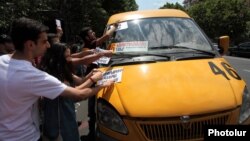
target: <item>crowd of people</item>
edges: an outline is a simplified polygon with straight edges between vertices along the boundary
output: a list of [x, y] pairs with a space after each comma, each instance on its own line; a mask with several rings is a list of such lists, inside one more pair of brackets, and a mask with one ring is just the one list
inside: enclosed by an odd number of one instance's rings
[[61, 38], [63, 34], [62, 28], [59, 26], [56, 33], [48, 33], [49, 29], [44, 24], [33, 19], [23, 17], [15, 20], [12, 24], [10, 35], [2, 34], [0, 40], [0, 91], [0, 141], [55, 141], [81, 141], [75, 111], [75, 103], [84, 100], [88, 100], [89, 132], [87, 140], [91, 141], [95, 141], [95, 95], [102, 89], [106, 87], [112, 87], [114, 82], [111, 80], [106, 81], [100, 85], [96, 85], [96, 82], [102, 79], [103, 73], [98, 68], [97, 60], [104, 56], [108, 57], [112, 57], [112, 51], [108, 50], [96, 53], [95, 49], [111, 36], [118, 26], [116, 22], [103, 36], [97, 38], [94, 31], [89, 27], [82, 29], [79, 35], [84, 42], [80, 47], [76, 49], [71, 45], [62, 42]]

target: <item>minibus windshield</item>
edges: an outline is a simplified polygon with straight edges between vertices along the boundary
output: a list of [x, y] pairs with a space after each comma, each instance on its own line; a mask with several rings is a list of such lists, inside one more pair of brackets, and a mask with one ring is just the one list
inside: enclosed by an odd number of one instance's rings
[[174, 48], [166, 48], [166, 46], [175, 46], [174, 50], [178, 50], [178, 45], [182, 50], [183, 47], [200, 50], [208, 51], [212, 51], [213, 49], [206, 37], [204, 35], [192, 19], [186, 18], [176, 18], [149, 18], [133, 20], [121, 22], [119, 23], [119, 27], [107, 43], [109, 49], [112, 48], [116, 53], [133, 52], [149, 52], [157, 50], [164, 51], [170, 50]]

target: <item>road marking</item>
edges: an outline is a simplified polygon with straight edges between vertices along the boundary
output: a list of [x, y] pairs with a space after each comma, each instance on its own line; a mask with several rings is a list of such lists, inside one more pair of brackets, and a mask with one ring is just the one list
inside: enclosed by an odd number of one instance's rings
[[243, 69], [245, 70], [242, 71], [250, 72], [250, 70]]

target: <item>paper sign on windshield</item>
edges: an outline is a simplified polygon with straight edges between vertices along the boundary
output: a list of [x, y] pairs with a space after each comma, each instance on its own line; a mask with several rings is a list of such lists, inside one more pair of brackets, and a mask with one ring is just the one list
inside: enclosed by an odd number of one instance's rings
[[110, 60], [110, 58], [108, 57], [102, 57], [96, 61], [100, 64], [108, 64]]
[[148, 51], [148, 41], [135, 41], [131, 42], [124, 42], [116, 43], [114, 46], [114, 52], [139, 52]]
[[128, 28], [128, 26], [127, 22], [121, 22], [123, 23], [119, 23], [117, 30], [123, 30]]
[[123, 68], [117, 68], [119, 69], [115, 69], [107, 71], [103, 74], [103, 79], [97, 82], [97, 85], [99, 85], [108, 80], [114, 80], [115, 82], [116, 83], [121, 82], [122, 78], [122, 76]]
[[[121, 22], [123, 23], [118, 23], [118, 27], [117, 27], [116, 31], [121, 30], [127, 29], [128, 27], [128, 26], [127, 22]], [[114, 26], [112, 25], [109, 27], [112, 28]]]
[[[110, 60], [110, 58], [108, 57], [104, 57], [106, 56], [102, 57], [96, 61], [98, 64], [108, 64]], [[98, 47], [99, 48], [97, 48], [93, 51], [98, 52], [104, 52], [107, 50], [102, 49]]]

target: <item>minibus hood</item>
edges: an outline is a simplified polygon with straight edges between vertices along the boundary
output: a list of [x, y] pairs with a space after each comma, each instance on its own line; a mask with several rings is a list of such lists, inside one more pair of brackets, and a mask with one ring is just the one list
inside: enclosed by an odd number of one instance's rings
[[[241, 92], [234, 92], [234, 89], [245, 87], [243, 83], [237, 86], [232, 86], [232, 82], [234, 85], [234, 81], [240, 81], [242, 80], [237, 80], [229, 75], [220, 63], [226, 60], [219, 58], [214, 59], [210, 59], [190, 60], [180, 61], [164, 62], [145, 64], [132, 65], [116, 67], [123, 69], [121, 82], [115, 84], [112, 90], [105, 89], [97, 96], [105, 99], [112, 104], [121, 115], [132, 117], [171, 117], [183, 115], [194, 115], [214, 112], [226, 110], [234, 108], [241, 104]], [[216, 73], [219, 69], [226, 73], [227, 79], [223, 74]], [[216, 65], [212, 69], [210, 64]]]

